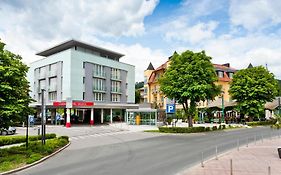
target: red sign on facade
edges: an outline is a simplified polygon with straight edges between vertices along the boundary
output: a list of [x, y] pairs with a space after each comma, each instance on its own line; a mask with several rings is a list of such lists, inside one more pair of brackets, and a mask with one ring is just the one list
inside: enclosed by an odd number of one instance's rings
[[[72, 106], [74, 107], [78, 107], [89, 106], [87, 107], [91, 106], [94, 106], [94, 103], [92, 102], [72, 102]], [[57, 106], [55, 107], [62, 106], [66, 106], [66, 102], [53, 102], [53, 106]]]

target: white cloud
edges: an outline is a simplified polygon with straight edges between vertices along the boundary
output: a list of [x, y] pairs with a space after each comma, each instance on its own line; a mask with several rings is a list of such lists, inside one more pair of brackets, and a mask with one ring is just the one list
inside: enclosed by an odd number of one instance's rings
[[281, 46], [281, 42], [280, 37], [274, 35], [268, 36], [262, 35], [258, 35], [252, 34], [254, 35], [249, 35], [242, 37], [237, 37], [223, 36], [213, 39], [206, 41], [202, 48], [205, 49], [207, 54], [213, 57], [213, 62], [221, 64], [223, 63], [230, 62], [232, 66], [238, 69], [245, 68], [251, 63], [256, 66], [261, 65], [265, 66], [267, 64], [270, 71], [274, 73], [278, 78], [281, 78], [281, 73], [280, 69], [281, 61], [281, 54], [280, 50]]
[[[31, 1], [0, 1], [0, 39], [7, 44], [7, 49], [18, 54], [22, 55], [24, 63], [29, 63], [38, 59], [35, 53], [72, 38], [76, 39], [97, 45], [101, 44], [101, 48], [109, 46], [113, 48], [117, 51], [127, 55], [120, 60], [136, 65], [137, 71], [142, 73], [146, 65], [142, 65], [142, 59], [147, 59], [143, 62], [149, 62], [149, 59], [157, 59], [161, 54], [160, 52], [151, 50], [138, 44], [126, 45], [121, 45], [115, 46], [109, 42], [103, 42], [96, 37], [101, 36], [114, 39], [124, 36], [130, 36], [132, 37], [139, 36], [145, 33], [144, 18], [152, 13], [158, 3], [158, 0], [107, 0], [99, 1], [85, 0], [81, 1], [71, 0], [66, 1], [62, 0], [51, 0], [40, 2], [35, 0]], [[137, 80], [143, 80], [142, 74], [137, 76]]]
[[212, 21], [206, 23], [200, 22], [192, 26], [190, 26], [184, 21], [184, 17], [181, 18], [173, 21], [172, 21], [166, 24], [165, 25], [168, 30], [167, 30], [165, 34], [165, 38], [169, 40], [175, 40], [187, 42], [194, 44], [198, 43], [206, 39], [210, 39], [210, 38], [214, 37], [214, 35], [213, 31], [217, 28], [218, 24], [218, 22]]
[[258, 30], [278, 24], [281, 22], [281, 1], [275, 0], [249, 0], [241, 2], [241, 0], [231, 0], [230, 5], [229, 11], [230, 19], [233, 25], [238, 26], [240, 25], [247, 29], [251, 31], [254, 30]]

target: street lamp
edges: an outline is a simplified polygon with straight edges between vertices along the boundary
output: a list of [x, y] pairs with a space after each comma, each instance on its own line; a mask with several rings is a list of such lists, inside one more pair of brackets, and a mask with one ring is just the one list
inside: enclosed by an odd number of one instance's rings
[[222, 116], [221, 123], [224, 123], [224, 91], [221, 92], [222, 102]]
[[42, 127], [41, 131], [43, 132], [41, 132], [42, 138], [41, 136], [42, 145], [45, 145], [45, 136], [46, 132], [45, 129], [46, 131], [45, 122], [45, 110], [44, 97], [44, 93], [45, 89], [41, 89], [42, 98], [41, 101], [42, 101], [41, 112], [42, 116], [41, 114], [41, 129]]
[[281, 103], [280, 100], [281, 102], [281, 97], [279, 97], [278, 100], [278, 114], [281, 115], [281, 109], [280, 106], [281, 108], [280, 103]]

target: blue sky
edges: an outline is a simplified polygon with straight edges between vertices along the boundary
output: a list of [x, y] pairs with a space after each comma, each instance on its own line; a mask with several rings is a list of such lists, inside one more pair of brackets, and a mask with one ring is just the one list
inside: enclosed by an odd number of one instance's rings
[[40, 58], [35, 53], [72, 38], [126, 54], [120, 61], [136, 65], [136, 81], [143, 81], [143, 72], [151, 61], [154, 67], [161, 66], [174, 51], [181, 52], [188, 50], [198, 51], [205, 50], [207, 54], [213, 58], [212, 62], [220, 64], [229, 62], [232, 67], [239, 69], [246, 67], [250, 62], [254, 65], [268, 65], [268, 69], [276, 75], [276, 77], [281, 78], [281, 10], [281, 1], [273, 0], [249, 0], [245, 1], [237, 0], [124, 0], [104, 0], [100, 1], [86, 0], [65, 0], [47, 0], [43, 1], [31, 0], [0, 0], [0, 39], [6, 43], [8, 49], [21, 55], [27, 64]]

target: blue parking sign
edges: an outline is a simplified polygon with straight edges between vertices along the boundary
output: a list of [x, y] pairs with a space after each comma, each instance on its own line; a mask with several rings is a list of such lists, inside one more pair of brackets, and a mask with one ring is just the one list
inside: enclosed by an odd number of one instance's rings
[[175, 104], [166, 104], [166, 113], [175, 113]]

